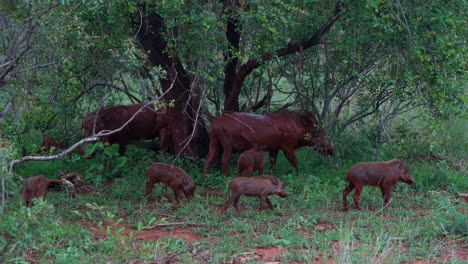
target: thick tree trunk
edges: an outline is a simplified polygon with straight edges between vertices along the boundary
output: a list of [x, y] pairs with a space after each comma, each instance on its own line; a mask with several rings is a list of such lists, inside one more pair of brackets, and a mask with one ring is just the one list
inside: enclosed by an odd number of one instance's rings
[[[169, 124], [172, 139], [171, 150], [174, 154], [185, 153], [195, 156], [204, 156], [206, 153], [207, 143], [207, 134], [202, 118], [197, 118], [200, 98], [192, 98], [190, 83], [190, 78], [179, 59], [172, 57], [166, 52], [167, 43], [162, 35], [166, 29], [163, 20], [158, 14], [151, 12], [148, 16], [144, 17], [142, 25], [137, 34], [139, 40], [153, 65], [162, 67], [167, 73], [166, 79], [160, 79], [161, 86], [165, 94], [163, 98], [168, 102], [174, 100], [176, 106], [168, 108]], [[197, 125], [194, 127], [194, 120], [197, 120]]]
[[229, 45], [228, 51], [225, 54], [224, 58], [226, 65], [224, 69], [225, 78], [223, 87], [225, 96], [224, 109], [238, 111], [239, 109], [239, 104], [238, 99], [243, 82], [243, 80], [239, 80], [237, 74], [238, 57], [233, 54], [231, 50], [238, 50], [240, 41], [240, 28], [239, 21], [232, 13], [227, 22], [226, 35]]

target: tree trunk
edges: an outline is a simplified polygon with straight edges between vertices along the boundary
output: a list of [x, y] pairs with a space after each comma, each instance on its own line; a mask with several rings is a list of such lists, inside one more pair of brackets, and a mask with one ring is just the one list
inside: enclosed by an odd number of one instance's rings
[[232, 50], [238, 50], [240, 41], [240, 28], [239, 21], [232, 12], [228, 15], [230, 15], [227, 22], [226, 35], [229, 45], [228, 50], [225, 54], [224, 59], [226, 64], [224, 70], [225, 77], [223, 86], [225, 95], [224, 110], [232, 110], [239, 111], [239, 104], [238, 99], [243, 82], [243, 80], [239, 80], [237, 74], [236, 69], [239, 59], [237, 56], [232, 53]]
[[[187, 153], [194, 156], [204, 156], [207, 152], [207, 134], [203, 119], [197, 118], [200, 101], [199, 97], [192, 97], [192, 91], [190, 83], [190, 75], [186, 73], [185, 69], [179, 59], [172, 57], [166, 52], [167, 43], [162, 36], [166, 29], [162, 18], [156, 12], [150, 12], [147, 16], [143, 18], [143, 22], [137, 33], [138, 38], [152, 65], [162, 67], [167, 73], [166, 79], [160, 79], [161, 88], [165, 93], [163, 99], [167, 102], [174, 100], [176, 105], [168, 108], [169, 124], [172, 142], [170, 149], [173, 154]], [[198, 121], [194, 126], [194, 120]]]

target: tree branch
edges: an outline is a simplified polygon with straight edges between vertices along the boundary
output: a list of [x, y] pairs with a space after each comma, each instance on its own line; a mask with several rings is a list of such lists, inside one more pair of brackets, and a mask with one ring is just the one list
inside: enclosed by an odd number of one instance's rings
[[52, 62], [44, 64], [34, 66], [26, 69], [24, 69], [17, 71], [17, 73], [21, 73], [35, 69], [44, 68], [45, 68], [52, 65], [56, 64], [56, 62]]
[[[248, 60], [246, 63], [241, 65], [235, 74], [230, 73], [230, 75], [226, 78], [224, 83], [225, 101], [225, 110], [230, 110], [239, 111], [239, 107], [238, 98], [245, 79], [251, 72], [276, 56], [279, 57], [287, 55], [310, 48], [311, 47], [322, 43], [322, 36], [327, 33], [330, 29], [341, 16], [343, 12], [341, 8], [341, 1], [337, 0], [335, 3], [335, 8], [334, 15], [330, 18], [308, 39], [300, 42], [289, 44], [284, 48], [277, 49], [276, 51], [270, 52], [263, 55], [258, 58]], [[225, 68], [225, 73], [231, 72], [233, 67], [231, 64], [238, 59], [234, 57], [229, 61]], [[228, 30], [232, 21], [228, 20]], [[234, 33], [236, 28], [230, 30]], [[233, 24], [234, 27], [237, 24]]]
[[0, 114], [0, 123], [5, 119], [8, 112], [11, 108], [12, 104], [12, 102], [8, 102], [8, 103], [1, 113]]
[[73, 99], [71, 101], [72, 103], [76, 103], [80, 98], [93, 89], [98, 86], [102, 86], [109, 87], [116, 90], [120, 91], [124, 93], [130, 98], [138, 102], [139, 103], [141, 103], [141, 100], [137, 98], [133, 95], [124, 89], [121, 88], [115, 85], [103, 83], [96, 83], [92, 85], [81, 91], [79, 95], [78, 95]]
[[28, 71], [26, 70], [18, 71], [19, 63], [22, 57], [28, 52], [32, 49], [33, 40], [32, 39], [35, 33], [36, 29], [40, 25], [40, 20], [43, 16], [51, 11], [55, 7], [59, 6], [59, 2], [51, 5], [36, 16], [25, 19], [22, 24], [18, 33], [14, 35], [10, 43], [7, 54], [6, 58], [9, 62], [2, 64], [0, 74], [0, 86], [7, 84], [15, 75], [21, 72]]
[[259, 58], [255, 59], [251, 59], [241, 66], [238, 72], [238, 78], [240, 79], [244, 78], [254, 70], [268, 61], [275, 56], [281, 57], [287, 55], [303, 50], [307, 49], [311, 47], [322, 43], [322, 36], [327, 33], [330, 29], [341, 16], [343, 13], [341, 6], [340, 1], [335, 1], [335, 11], [333, 17], [329, 18], [315, 34], [308, 39], [304, 41], [296, 43], [290, 44], [286, 48], [281, 48], [273, 52], [268, 53], [263, 55]]
[[390, 91], [388, 90], [384, 87], [375, 98], [366, 105], [359, 111], [357, 112], [343, 124], [337, 132], [337, 135], [341, 134], [347, 127], [357, 121], [362, 119], [367, 116], [371, 115], [373, 113], [386, 101], [387, 101], [390, 96]]
[[81, 145], [88, 142], [94, 142], [99, 140], [99, 136], [93, 136], [82, 139], [64, 151], [59, 154], [50, 156], [25, 156], [19, 159], [17, 159], [13, 161], [8, 164], [9, 172], [10, 173], [13, 166], [20, 163], [27, 161], [41, 161], [54, 160], [59, 159], [67, 155], [73, 151], [75, 149]]

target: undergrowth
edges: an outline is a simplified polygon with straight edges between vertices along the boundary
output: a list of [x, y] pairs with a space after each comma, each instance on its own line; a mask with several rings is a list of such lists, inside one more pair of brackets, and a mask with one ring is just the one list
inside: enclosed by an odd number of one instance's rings
[[[383, 209], [379, 188], [365, 187], [361, 196], [362, 212], [353, 208], [345, 213], [342, 209], [342, 191], [345, 187], [345, 173], [356, 161], [373, 160], [375, 153], [369, 145], [350, 143], [345, 147], [337, 147], [338, 156], [334, 158], [324, 157], [308, 147], [297, 150], [299, 173], [295, 171], [281, 153], [273, 170], [266, 169], [265, 173], [277, 176], [287, 184], [286, 190], [290, 195], [287, 199], [271, 196], [275, 210], [258, 211], [259, 199], [255, 197], [240, 198], [241, 217], [237, 219], [231, 208], [221, 215], [220, 209], [228, 197], [227, 184], [233, 178], [225, 178], [220, 168], [213, 164], [207, 177], [202, 177], [203, 159], [187, 157], [174, 160], [173, 156], [149, 151], [130, 145], [126, 157], [120, 157], [115, 146], [97, 146], [98, 154], [92, 159], [83, 159], [76, 153], [57, 161], [24, 163], [15, 167], [14, 175], [6, 177], [7, 190], [13, 197], [6, 200], [6, 212], [0, 216], [0, 263], [121, 263], [144, 262], [197, 263], [233, 263], [240, 261], [251, 263], [275, 260], [283, 262], [322, 263], [331, 260], [341, 263], [396, 263], [420, 260], [432, 263], [448, 260], [458, 264], [456, 256], [446, 257], [457, 244], [450, 241], [461, 241], [465, 246], [468, 227], [467, 206], [457, 195], [467, 192], [466, 168], [454, 166], [456, 160], [463, 160], [462, 149], [455, 145], [444, 153], [433, 148], [436, 158], [414, 155], [396, 155], [407, 152], [384, 145], [380, 154], [382, 159], [401, 158], [408, 164], [416, 183], [410, 186], [403, 183], [398, 183], [392, 194], [392, 203]], [[37, 201], [33, 207], [26, 208], [19, 193], [24, 177], [42, 174], [49, 178], [58, 178], [58, 170], [81, 173], [100, 193], [96, 195], [82, 194], [75, 198], [65, 189], [50, 192], [46, 201]], [[173, 206], [172, 189], [158, 183], [154, 191], [155, 201], [145, 200], [145, 169], [154, 161], [171, 163], [182, 168], [193, 177], [198, 186], [195, 197], [190, 201], [183, 201], [177, 206]], [[253, 253], [262, 248], [276, 248], [279, 253], [273, 257]], [[171, 234], [179, 230], [192, 233], [198, 237], [192, 241]], [[152, 230], [166, 233], [149, 239], [137, 238]], [[155, 227], [159, 224], [186, 223], [180, 226]], [[235, 175], [235, 156], [230, 163], [231, 175]], [[420, 151], [426, 155], [430, 152]]]

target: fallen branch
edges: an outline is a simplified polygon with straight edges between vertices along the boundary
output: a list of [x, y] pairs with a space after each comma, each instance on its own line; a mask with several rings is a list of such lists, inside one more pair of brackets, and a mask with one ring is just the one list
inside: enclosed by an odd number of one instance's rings
[[70, 193], [74, 196], [78, 195], [78, 193], [95, 194], [99, 194], [99, 192], [86, 181], [82, 175], [76, 172], [65, 173], [65, 172], [59, 170], [59, 174], [60, 174], [59, 180], [69, 188]]
[[153, 229], [159, 227], [179, 226], [181, 225], [196, 226], [204, 226], [208, 224], [197, 223], [185, 222], [174, 222], [172, 223], [164, 223], [152, 225], [151, 228], [143, 228], [146, 229]]
[[39, 161], [56, 160], [61, 158], [67, 155], [77, 148], [81, 145], [88, 142], [94, 142], [99, 140], [99, 136], [91, 136], [93, 137], [88, 137], [81, 140], [70, 147], [64, 151], [56, 155], [48, 156], [25, 156], [19, 159], [17, 159], [13, 161], [8, 164], [8, 168], [9, 174], [11, 171], [13, 166], [22, 162], [36, 160], [34, 161]]
[[389, 202], [386, 204], [380, 209], [374, 213], [373, 214], [374, 216], [380, 213], [381, 212], [387, 207], [391, 204], [392, 200], [392, 197]]

